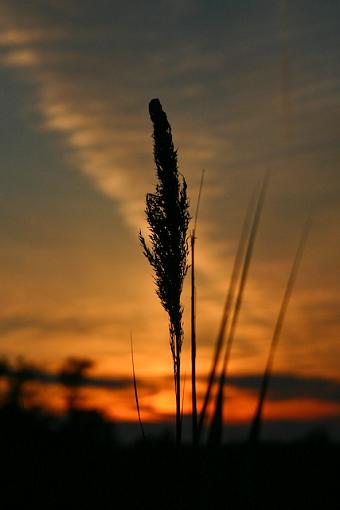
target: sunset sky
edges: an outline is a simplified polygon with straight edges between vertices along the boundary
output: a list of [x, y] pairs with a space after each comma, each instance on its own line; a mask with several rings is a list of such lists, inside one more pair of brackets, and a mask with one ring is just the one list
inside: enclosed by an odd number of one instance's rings
[[[145, 193], [153, 190], [155, 179], [148, 101], [159, 97], [171, 123], [181, 171], [186, 177], [193, 212], [203, 167], [206, 175], [197, 234], [198, 357], [199, 389], [203, 389], [238, 240], [249, 197], [267, 169], [272, 173], [230, 364], [229, 419], [236, 422], [248, 419], [254, 408], [255, 376], [263, 371], [273, 328], [295, 250], [306, 216], [312, 215], [312, 227], [275, 361], [276, 382], [267, 407], [267, 418], [316, 419], [320, 417], [340, 417], [340, 30], [340, 2], [336, 0], [165, 0], [151, 1], [2, 0], [0, 6], [0, 240], [0, 312], [1, 354], [13, 361], [19, 354], [53, 373], [69, 355], [89, 357], [95, 361], [93, 376], [117, 381], [116, 388], [96, 392], [91, 401], [113, 418], [135, 419], [134, 398], [131, 389], [130, 333], [132, 329], [144, 417], [151, 420], [167, 418], [174, 410], [167, 318], [155, 295], [152, 273], [138, 243], [138, 230], [147, 231], [144, 214]], [[188, 279], [184, 291], [186, 335], [182, 368], [190, 375]], [[188, 383], [184, 410], [190, 412], [190, 388]]]

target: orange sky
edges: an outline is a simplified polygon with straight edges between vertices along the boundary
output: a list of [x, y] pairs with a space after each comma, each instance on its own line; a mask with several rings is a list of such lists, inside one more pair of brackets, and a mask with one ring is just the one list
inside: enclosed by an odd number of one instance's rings
[[[202, 167], [206, 172], [198, 229], [197, 251], [198, 341], [198, 374], [207, 373], [244, 213], [251, 193], [268, 167], [272, 174], [230, 364], [230, 375], [262, 372], [274, 324], [296, 246], [306, 216], [312, 212], [313, 224], [275, 361], [275, 372], [339, 381], [340, 337], [339, 142], [339, 34], [335, 23], [337, 7], [329, 5], [303, 8], [291, 3], [274, 2], [271, 8], [242, 7], [232, 0], [213, 12], [202, 3], [177, 2], [146, 6], [141, 13], [144, 29], [123, 5], [114, 14], [105, 2], [100, 10], [86, 6], [81, 14], [73, 2], [30, 2], [29, 8], [20, 2], [4, 0], [0, 7], [1, 138], [0, 213], [1, 264], [0, 309], [1, 354], [13, 361], [19, 354], [48, 370], [56, 371], [68, 356], [87, 356], [95, 361], [94, 376], [130, 377], [131, 373], [129, 336], [132, 329], [138, 377], [159, 379], [159, 390], [143, 396], [145, 419], [168, 414], [173, 408], [173, 391], [162, 382], [172, 369], [167, 330], [167, 318], [156, 298], [150, 270], [138, 244], [138, 229], [145, 229], [144, 208], [145, 193], [152, 190], [155, 183], [150, 123], [146, 107], [150, 98], [159, 96], [172, 124], [175, 143], [179, 148], [180, 170], [186, 175], [191, 203], [195, 204]], [[267, 417], [309, 417], [340, 413], [336, 399], [290, 399], [267, 404]], [[93, 400], [111, 416], [130, 419], [134, 412], [133, 393], [128, 389], [112, 392], [93, 390]], [[230, 420], [245, 420], [251, 414], [255, 399], [239, 389], [230, 406]], [[184, 288], [185, 336], [182, 365], [190, 378], [189, 325], [189, 290], [187, 281]], [[189, 385], [184, 409], [189, 410]]]

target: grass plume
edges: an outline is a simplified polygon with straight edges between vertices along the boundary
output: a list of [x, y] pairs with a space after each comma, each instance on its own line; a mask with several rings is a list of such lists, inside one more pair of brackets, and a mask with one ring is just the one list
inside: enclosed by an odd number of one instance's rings
[[169, 323], [170, 345], [173, 361], [176, 402], [176, 443], [178, 447], [181, 442], [181, 413], [180, 368], [183, 333], [181, 296], [184, 278], [188, 268], [187, 259], [188, 253], [187, 232], [190, 219], [186, 180], [178, 173], [177, 152], [174, 148], [172, 137], [171, 127], [158, 99], [152, 99], [149, 104], [150, 117], [153, 124], [154, 156], [156, 167], [157, 181], [155, 193], [148, 193], [146, 197], [146, 215], [150, 231], [150, 246], [148, 246], [142, 234], [139, 235], [144, 254], [153, 268], [157, 294], [163, 307], [169, 316]]

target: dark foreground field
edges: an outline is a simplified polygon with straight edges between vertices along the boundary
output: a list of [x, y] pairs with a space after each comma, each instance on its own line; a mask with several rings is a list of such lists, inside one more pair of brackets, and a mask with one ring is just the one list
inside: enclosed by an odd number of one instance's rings
[[125, 447], [119, 445], [115, 440], [111, 427], [95, 413], [84, 413], [75, 411], [63, 422], [57, 423], [50, 418], [34, 412], [24, 412], [17, 408], [2, 408], [1, 413], [0, 436], [2, 472], [0, 498], [0, 508], [46, 508], [145, 509], [233, 509], [242, 508], [277, 509], [340, 508], [339, 487], [339, 468], [340, 446], [327, 441], [310, 440], [286, 444], [265, 444], [252, 451], [240, 444], [231, 444], [217, 450], [202, 449], [196, 452], [185, 446], [178, 452], [165, 440]]

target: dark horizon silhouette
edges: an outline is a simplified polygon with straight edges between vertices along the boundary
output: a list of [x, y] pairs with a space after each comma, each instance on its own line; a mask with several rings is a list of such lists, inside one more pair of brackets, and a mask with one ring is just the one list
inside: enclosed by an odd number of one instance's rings
[[[174, 449], [173, 439], [165, 432], [160, 436], [150, 436], [147, 442], [140, 439], [127, 446], [119, 442], [114, 428], [108, 425], [98, 412], [69, 408], [66, 418], [57, 424], [47, 415], [35, 409], [25, 410], [13, 401], [8, 401], [0, 407], [0, 445], [4, 470], [0, 481], [2, 503], [8, 508], [23, 504], [39, 508], [55, 508], [67, 505], [84, 506], [93, 505], [97, 508], [119, 508], [123, 501], [126, 509], [163, 508], [176, 510], [182, 508], [216, 508], [223, 502], [233, 508], [299, 508], [311, 505], [330, 508], [338, 496], [337, 465], [340, 452], [340, 445], [330, 442], [320, 429], [300, 440], [288, 443], [266, 442], [258, 450], [256, 460], [251, 473], [251, 484], [244, 484], [243, 472], [247, 456], [246, 446], [242, 442], [230, 443], [221, 449], [202, 449], [198, 452], [184, 446], [180, 453]], [[169, 482], [174, 468], [178, 471], [181, 481], [179, 485]]]

